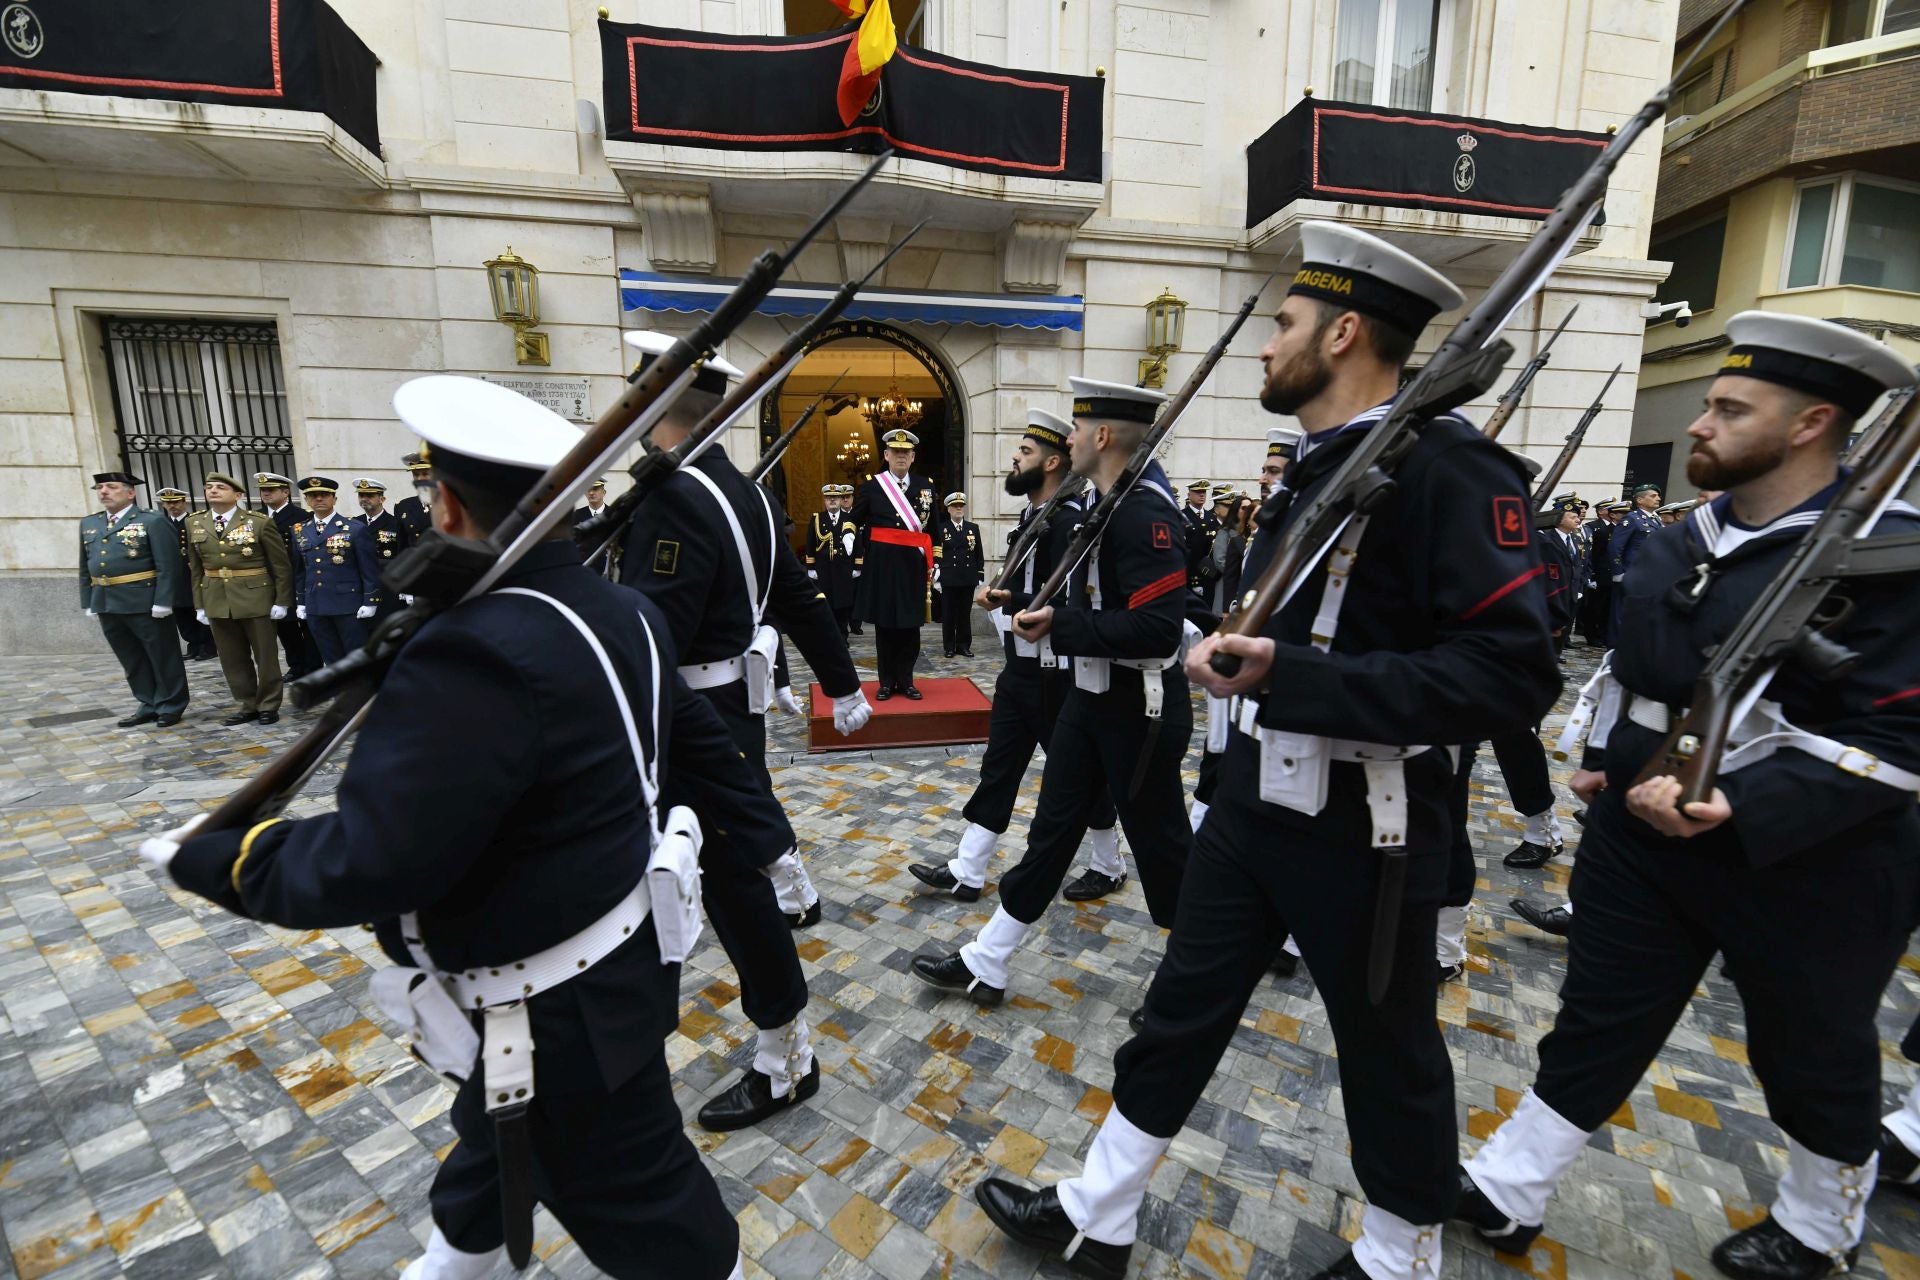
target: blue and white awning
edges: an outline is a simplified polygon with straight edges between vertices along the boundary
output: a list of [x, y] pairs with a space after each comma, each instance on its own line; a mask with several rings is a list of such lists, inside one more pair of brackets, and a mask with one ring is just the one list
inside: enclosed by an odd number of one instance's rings
[[[858, 295], [843, 314], [845, 319], [1081, 331], [1085, 302], [1082, 297], [871, 289]], [[619, 269], [622, 309], [628, 311], [712, 312], [734, 287], [735, 281], [716, 278], [676, 277], [626, 268]], [[759, 314], [805, 318], [818, 313], [839, 286], [795, 283], [776, 286], [756, 309]]]

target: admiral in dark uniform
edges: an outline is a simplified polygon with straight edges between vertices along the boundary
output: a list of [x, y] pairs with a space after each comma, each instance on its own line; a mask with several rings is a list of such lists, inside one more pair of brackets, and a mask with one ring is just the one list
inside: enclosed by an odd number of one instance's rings
[[1609, 576], [1612, 584], [1610, 641], [1617, 644], [1626, 594], [1620, 583], [1645, 548], [1648, 541], [1665, 527], [1654, 511], [1661, 503], [1661, 490], [1656, 484], [1644, 483], [1634, 486], [1631, 496], [1631, 504], [1619, 526], [1614, 529], [1607, 543], [1607, 560]]
[[[176, 581], [171, 605], [173, 609], [172, 620], [186, 646], [185, 657], [186, 661], [199, 661], [214, 658], [216, 653], [210, 628], [196, 619], [192, 598], [191, 575], [183, 571]], [[190, 496], [183, 490], [168, 486], [155, 494], [161, 510], [178, 534], [184, 568], [186, 552], [185, 518], [190, 512]]]
[[[1920, 573], [1849, 578], [1840, 590], [1853, 609], [1825, 632], [1859, 659], [1832, 679], [1818, 680], [1789, 661], [1768, 683], [1761, 706], [1732, 732], [1732, 747], [1771, 735], [1773, 750], [1726, 756], [1711, 800], [1679, 810], [1672, 777], [1633, 781], [1661, 746], [1709, 654], [1738, 624], [1848, 477], [1836, 460], [1852, 427], [1884, 390], [1913, 383], [1914, 369], [1887, 347], [1839, 324], [1776, 313], [1742, 312], [1726, 324], [1731, 346], [1690, 434], [1689, 481], [1727, 493], [1641, 543], [1625, 576], [1609, 677], [1619, 684], [1619, 718], [1596, 717], [1575, 789], [1591, 803], [1571, 890], [1579, 908], [1555, 1029], [1539, 1044], [1540, 1073], [1514, 1113], [1466, 1167], [1459, 1212], [1501, 1251], [1524, 1252], [1539, 1232], [1548, 1200], [1566, 1169], [1641, 1079], [1719, 951], [1745, 1005], [1753, 1068], [1763, 1083], [1770, 1116], [1786, 1134], [1786, 1161], [1768, 1217], [1721, 1242], [1711, 1258], [1721, 1272], [1754, 1280], [1803, 1280], [1847, 1271], [1858, 1253], [1880, 1137], [1880, 1051], [1875, 1016], [1920, 908], [1920, 706], [1913, 637], [1920, 628]], [[1896, 502], [1870, 532], [1913, 535], [1920, 513]]]
[[[652, 600], [667, 620], [685, 682], [705, 696], [726, 724], [758, 785], [769, 798], [773, 788], [765, 763], [765, 714], [771, 691], [779, 632], [792, 639], [833, 701], [836, 728], [851, 734], [872, 714], [855, 669], [825, 601], [801, 568], [784, 534], [784, 514], [764, 487], [745, 479], [717, 444], [671, 476], [640, 503], [625, 539], [620, 581]], [[743, 1009], [759, 1030], [755, 1063], [738, 1083], [706, 1103], [698, 1118], [710, 1130], [738, 1129], [813, 1095], [820, 1085], [804, 1011], [808, 995], [790, 931], [821, 919], [820, 901], [793, 845], [748, 860], [719, 832], [702, 849], [706, 901], [716, 930], [741, 979]], [[650, 433], [648, 448], [673, 448], [718, 404], [737, 368], [712, 357]], [[644, 353], [642, 367], [672, 345], [666, 335], [634, 331], [625, 340]]]
[[398, 501], [392, 510], [407, 534], [407, 546], [411, 546], [433, 525], [431, 509], [435, 487], [432, 481], [432, 466], [416, 453], [409, 453], [403, 460], [410, 474], [414, 492]]
[[846, 510], [852, 499], [853, 487], [846, 484], [830, 483], [822, 486], [823, 510], [810, 518], [806, 542], [802, 555], [802, 563], [827, 600], [843, 637], [848, 635], [855, 597], [855, 571], [860, 565], [856, 559], [859, 527]]
[[[962, 811], [967, 824], [953, 858], [945, 864], [914, 863], [908, 869], [920, 882], [964, 902], [978, 901], [997, 841], [1008, 828], [1021, 782], [1037, 747], [1048, 743], [1073, 681], [1070, 665], [1054, 653], [1050, 639], [1029, 640], [1016, 636], [1011, 625], [1070, 544], [1088, 505], [1085, 492], [1058, 507], [1009, 590], [979, 592], [974, 602], [991, 611], [1003, 640], [1005, 659], [992, 693], [988, 742], [981, 760], [979, 781]], [[1028, 498], [1010, 542], [1020, 537], [1069, 475], [1067, 440], [1072, 425], [1042, 409], [1032, 409], [1003, 486], [1009, 494]], [[1065, 887], [1062, 896], [1072, 901], [1093, 900], [1116, 890], [1127, 878], [1110, 794], [1102, 793], [1089, 816], [1090, 868]]]
[[[1061, 889], [1080, 841], [1110, 796], [1137, 860], [1152, 920], [1163, 928], [1172, 922], [1190, 843], [1179, 773], [1190, 735], [1191, 711], [1185, 678], [1179, 668], [1186, 575], [1176, 504], [1158, 463], [1151, 464], [1119, 501], [1100, 539], [1085, 561], [1085, 575], [1044, 608], [1020, 612], [1013, 620], [1015, 637], [1073, 660], [1074, 681], [1049, 736], [1039, 800], [1023, 858], [999, 883], [1000, 906], [975, 938], [956, 953], [915, 957], [911, 970], [924, 982], [989, 1006], [1004, 999], [1010, 956]], [[1116, 483], [1166, 397], [1155, 391], [1074, 377], [1074, 426], [1069, 441], [1072, 468], [1098, 489]]]
[[984, 572], [984, 551], [979, 526], [966, 520], [967, 497], [963, 491], [948, 494], [944, 502], [948, 520], [941, 526], [939, 544], [936, 548], [935, 589], [941, 598], [944, 656], [972, 656], [972, 596]]
[[860, 528], [857, 556], [860, 560], [854, 618], [874, 624], [878, 679], [877, 697], [884, 701], [897, 692], [917, 701], [922, 695], [912, 682], [920, 648], [920, 629], [930, 617], [935, 495], [931, 482], [910, 473], [919, 439], [908, 431], [893, 431], [882, 442], [887, 469], [867, 480], [856, 492], [850, 514]]
[[171, 620], [181, 585], [188, 578], [179, 531], [166, 516], [137, 507], [136, 490], [144, 481], [124, 471], [94, 474], [94, 489], [104, 508], [80, 521], [79, 586], [84, 613], [100, 620], [102, 632], [120, 664], [138, 707], [117, 723], [122, 728], [153, 722], [165, 727], [179, 722], [189, 701], [189, 691], [177, 633]]
[[336, 510], [338, 483], [329, 477], [313, 476], [299, 482], [311, 513], [306, 521], [296, 525], [289, 550], [293, 566], [295, 615], [307, 625], [319, 649], [322, 664], [332, 664], [366, 642], [366, 622], [374, 617], [379, 597], [377, 575], [361, 530]]
[[[1441, 1273], [1441, 1227], [1452, 1211], [1457, 1143], [1450, 1061], [1435, 1017], [1434, 916], [1448, 873], [1451, 757], [1442, 744], [1532, 721], [1551, 705], [1558, 683], [1540, 599], [1516, 589], [1538, 576], [1523, 473], [1510, 454], [1450, 413], [1430, 421], [1397, 474], [1394, 492], [1342, 539], [1358, 551], [1337, 616], [1327, 617], [1325, 560], [1258, 638], [1205, 639], [1190, 651], [1186, 671], [1216, 695], [1236, 698], [1236, 716], [1215, 801], [1195, 841], [1167, 950], [1147, 996], [1144, 1030], [1117, 1054], [1114, 1104], [1086, 1159], [1086, 1174], [1039, 1193], [989, 1179], [979, 1196], [991, 1217], [1017, 1237], [1059, 1252], [1073, 1241], [1120, 1274], [1150, 1174], [1207, 1084], [1282, 936], [1293, 933], [1325, 1003], [1336, 1042], [1354, 1172], [1369, 1201], [1354, 1249], [1320, 1274], [1321, 1280], [1432, 1280]], [[1391, 404], [1418, 334], [1436, 313], [1462, 304], [1460, 291], [1423, 264], [1382, 240], [1334, 223], [1303, 224], [1303, 263], [1265, 349], [1264, 408], [1297, 415], [1308, 434], [1263, 517], [1244, 572], [1251, 583], [1266, 564], [1291, 513], [1326, 482]], [[1381, 1005], [1370, 1003], [1367, 978], [1383, 846], [1411, 853], [1389, 986]], [[1235, 680], [1223, 681], [1207, 664], [1223, 648], [1245, 663]]]
[[[293, 480], [272, 472], [255, 472], [253, 477], [261, 502], [262, 511], [270, 517], [285, 546], [293, 547], [293, 528], [308, 518], [308, 512], [291, 498]], [[275, 632], [284, 655], [286, 679], [295, 679], [317, 669], [321, 661], [318, 648], [306, 624], [289, 611], [288, 615], [275, 621]]]
[[606, 505], [607, 486], [604, 480], [597, 479], [589, 485], [585, 495], [584, 505], [573, 512], [571, 523], [576, 527], [603, 513]]
[[1188, 484], [1186, 492], [1186, 503], [1179, 510], [1185, 526], [1185, 548], [1189, 566], [1189, 589], [1197, 595], [1203, 594], [1205, 585], [1200, 576], [1200, 567], [1210, 549], [1218, 523], [1207, 500], [1211, 486], [1209, 480], [1201, 479]]
[[357, 477], [353, 484], [362, 514], [351, 519], [356, 541], [356, 551], [362, 571], [363, 585], [373, 600], [375, 621], [402, 607], [395, 594], [384, 589], [381, 576], [394, 557], [411, 545], [414, 540], [396, 515], [385, 508], [386, 485], [372, 477]]
[[[416, 1035], [416, 1052], [462, 1083], [450, 1115], [459, 1140], [436, 1171], [431, 1196], [434, 1236], [406, 1279], [489, 1275], [508, 1242], [530, 1243], [533, 1202], [544, 1203], [598, 1269], [625, 1280], [723, 1280], [738, 1265], [737, 1228], [684, 1131], [662, 1045], [678, 1021], [679, 956], [688, 945], [688, 905], [676, 887], [692, 874], [686, 805], [726, 827], [732, 846], [763, 855], [793, 844], [791, 827], [745, 765], [711, 707], [675, 678], [672, 632], [655, 607], [586, 570], [563, 533], [529, 551], [489, 593], [431, 618], [398, 657], [353, 745], [334, 813], [193, 838], [190, 829], [147, 842], [141, 853], [188, 889], [240, 915], [293, 928], [337, 928], [368, 920], [397, 967], [375, 976], [375, 997]], [[479, 539], [580, 436], [547, 409], [477, 380], [436, 377], [409, 382], [394, 397], [399, 415], [429, 441], [440, 492], [435, 518], [449, 534]], [[420, 1032], [422, 1008], [446, 1015]]]

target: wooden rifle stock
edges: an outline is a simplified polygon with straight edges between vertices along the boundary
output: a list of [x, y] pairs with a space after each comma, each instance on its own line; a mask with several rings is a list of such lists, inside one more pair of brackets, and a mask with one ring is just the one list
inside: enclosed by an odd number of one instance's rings
[[776, 466], [800, 431], [821, 407], [850, 370], [843, 370], [826, 390], [817, 395], [797, 419], [776, 438], [747, 474], [747, 479], [758, 482]]
[[1553, 462], [1540, 476], [1533, 498], [1534, 509], [1539, 510], [1548, 502], [1581, 445], [1589, 428], [1602, 409], [1605, 395], [1624, 366], [1617, 365], [1598, 395], [1570, 432]]
[[1087, 483], [1083, 477], [1070, 473], [1029, 521], [1009, 551], [1001, 570], [986, 590], [993, 592], [1008, 590], [1011, 583], [1032, 554], [1058, 509], [1084, 492]]
[[1911, 386], [1891, 399], [1877, 426], [1875, 444], [1859, 462], [1846, 483], [1725, 640], [1721, 642], [1695, 682], [1690, 705], [1634, 780], [1634, 785], [1659, 776], [1672, 776], [1680, 783], [1679, 807], [1711, 800], [1738, 715], [1761, 693], [1774, 674], [1790, 660], [1809, 665], [1814, 674], [1838, 675], [1850, 665], [1852, 656], [1822, 633], [1839, 618], [1821, 616], [1821, 608], [1845, 572], [1850, 551], [1861, 543], [1887, 504], [1898, 495], [1920, 458], [1920, 402]]
[[1490, 439], [1497, 439], [1505, 425], [1515, 411], [1538, 372], [1549, 362], [1551, 349], [1578, 309], [1575, 303], [1533, 358], [1527, 363], [1506, 392], [1501, 396], [1483, 428], [1484, 434]]

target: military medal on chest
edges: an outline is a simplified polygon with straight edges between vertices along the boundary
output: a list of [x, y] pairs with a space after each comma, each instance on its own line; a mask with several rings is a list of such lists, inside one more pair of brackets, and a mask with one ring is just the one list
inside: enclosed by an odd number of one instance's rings
[[327, 537], [325, 541], [326, 550], [330, 555], [332, 564], [343, 565], [345, 561], [345, 555], [350, 545], [350, 535], [343, 533], [337, 533]]

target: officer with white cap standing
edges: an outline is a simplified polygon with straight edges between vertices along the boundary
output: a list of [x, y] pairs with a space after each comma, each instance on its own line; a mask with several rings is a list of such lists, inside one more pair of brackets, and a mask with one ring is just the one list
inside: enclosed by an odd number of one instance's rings
[[[1848, 1270], [1858, 1252], [1879, 1144], [1880, 1056], [1875, 1014], [1920, 908], [1920, 683], [1913, 638], [1920, 629], [1920, 572], [1849, 578], [1841, 589], [1852, 607], [1823, 632], [1858, 659], [1824, 681], [1789, 661], [1765, 687], [1765, 702], [1736, 728], [1712, 798], [1681, 809], [1672, 777], [1634, 781], [1659, 750], [1714, 646], [1726, 640], [1848, 479], [1837, 460], [1852, 427], [1884, 391], [1913, 383], [1915, 370], [1884, 345], [1839, 324], [1783, 314], [1744, 311], [1727, 322], [1730, 347], [1694, 424], [1686, 477], [1701, 488], [1727, 491], [1646, 543], [1615, 591], [1625, 603], [1609, 666], [1621, 714], [1596, 717], [1573, 789], [1591, 806], [1570, 889], [1579, 906], [1555, 1028], [1539, 1045], [1540, 1071], [1516, 1111], [1465, 1168], [1458, 1211], [1501, 1251], [1525, 1252], [1559, 1180], [1652, 1063], [1716, 952], [1722, 952], [1746, 1008], [1752, 1064], [1787, 1143], [1786, 1165], [1767, 1218], [1720, 1242], [1712, 1261], [1725, 1274], [1750, 1280], [1807, 1280]], [[1920, 512], [1895, 501], [1870, 532], [1910, 535], [1920, 530]], [[1761, 737], [1771, 750], [1739, 751]]]
[[395, 513], [386, 507], [386, 484], [372, 477], [362, 476], [354, 480], [354, 487], [361, 514], [350, 519], [354, 531], [355, 547], [364, 580], [370, 585], [375, 607], [375, 621], [398, 609], [402, 603], [394, 593], [384, 588], [381, 579], [388, 565], [414, 541]]
[[948, 517], [941, 528], [936, 549], [936, 591], [940, 597], [944, 656], [972, 656], [972, 596], [981, 579], [984, 567], [984, 551], [979, 526], [967, 519], [967, 496], [963, 491], [947, 494], [944, 503]]
[[[1120, 499], [1076, 577], [1047, 606], [1015, 615], [1014, 636], [1073, 661], [1073, 683], [1050, 733], [1039, 801], [1023, 858], [999, 883], [1000, 906], [975, 938], [955, 953], [915, 957], [911, 969], [921, 981], [991, 1007], [1004, 1000], [1010, 956], [1059, 892], [1081, 839], [1110, 796], [1134, 854], [1152, 919], [1161, 928], [1171, 924], [1190, 845], [1179, 772], [1190, 736], [1191, 712], [1185, 677], [1179, 667], [1187, 579], [1180, 517], [1162, 468], [1153, 461]], [[1068, 442], [1072, 468], [1097, 490], [1112, 490], [1166, 398], [1157, 391], [1073, 376], [1074, 425]]]
[[[767, 489], [745, 479], [716, 442], [645, 496], [624, 539], [619, 581], [653, 600], [666, 618], [680, 656], [680, 675], [711, 702], [767, 796], [773, 792], [765, 761], [765, 713], [771, 701], [780, 634], [793, 640], [834, 705], [835, 726], [843, 735], [858, 730], [872, 713], [827, 602], [799, 564], [785, 536], [785, 515]], [[731, 841], [725, 833], [712, 833], [704, 856], [706, 901], [715, 929], [741, 978], [743, 1009], [759, 1029], [759, 1053], [741, 1080], [706, 1103], [698, 1117], [704, 1127], [722, 1131], [745, 1127], [817, 1093], [820, 1079], [804, 1014], [807, 993], [791, 931], [820, 921], [820, 898], [792, 845], [752, 864], [718, 855]], [[718, 404], [739, 370], [711, 357], [649, 435], [648, 448], [674, 448]], [[649, 363], [672, 346], [668, 336], [649, 331], [626, 333], [625, 340]], [[770, 881], [778, 899], [762, 892]]]
[[860, 529], [854, 618], [874, 623], [879, 699], [885, 701], [897, 693], [916, 701], [923, 696], [914, 683], [914, 668], [920, 652], [920, 629], [930, 617], [932, 576], [934, 564], [933, 537], [940, 518], [934, 510], [935, 492], [930, 482], [911, 472], [920, 439], [910, 431], [894, 430], [881, 439], [886, 467], [858, 487], [849, 513]]
[[[1206, 638], [1189, 652], [1187, 674], [1237, 705], [1215, 802], [1196, 838], [1166, 952], [1146, 998], [1144, 1029], [1117, 1054], [1113, 1105], [1078, 1177], [1037, 1193], [995, 1179], [981, 1183], [980, 1203], [1004, 1230], [1054, 1252], [1090, 1253], [1118, 1276], [1131, 1246], [1148, 1178], [1206, 1086], [1282, 936], [1293, 933], [1325, 1002], [1337, 1050], [1354, 1173], [1369, 1202], [1353, 1250], [1320, 1274], [1321, 1280], [1437, 1280], [1441, 1264], [1441, 1229], [1452, 1208], [1457, 1135], [1450, 1062], [1437, 1022], [1433, 957], [1436, 911], [1448, 871], [1450, 756], [1440, 745], [1544, 713], [1559, 686], [1540, 600], [1516, 589], [1536, 575], [1524, 476], [1513, 458], [1456, 414], [1429, 421], [1396, 474], [1397, 487], [1310, 575], [1259, 637]], [[1310, 221], [1302, 229], [1303, 257], [1265, 350], [1264, 408], [1297, 417], [1308, 433], [1246, 561], [1249, 582], [1265, 566], [1291, 516], [1332, 477], [1397, 396], [1402, 370], [1428, 320], [1463, 301], [1451, 283], [1400, 249], [1344, 226]], [[1368, 992], [1384, 848], [1406, 849], [1408, 869], [1386, 991], [1377, 1005]], [[1241, 657], [1240, 675], [1224, 681], [1208, 664], [1222, 650]], [[1328, 561], [1351, 565], [1343, 590], [1329, 595]]]
[[[189, 829], [147, 842], [141, 853], [185, 887], [236, 913], [293, 928], [336, 928], [368, 920], [396, 965], [375, 975], [374, 993], [434, 1069], [462, 1081], [450, 1114], [458, 1139], [433, 1177], [431, 1240], [403, 1280], [477, 1280], [531, 1244], [533, 1205], [543, 1202], [597, 1268], [623, 1280], [717, 1280], [741, 1274], [736, 1225], [682, 1126], [663, 1044], [677, 1024], [679, 959], [694, 942], [687, 894], [699, 825], [679, 803], [724, 822], [738, 848], [771, 852], [792, 846], [792, 828], [742, 760], [714, 710], [675, 677], [672, 629], [654, 606], [583, 568], [564, 523], [510, 568], [492, 590], [431, 617], [398, 655], [354, 744], [332, 813], [194, 837]], [[483, 539], [581, 434], [546, 408], [478, 379], [434, 376], [407, 382], [394, 397], [397, 414], [428, 442], [436, 527], [450, 536]]]

